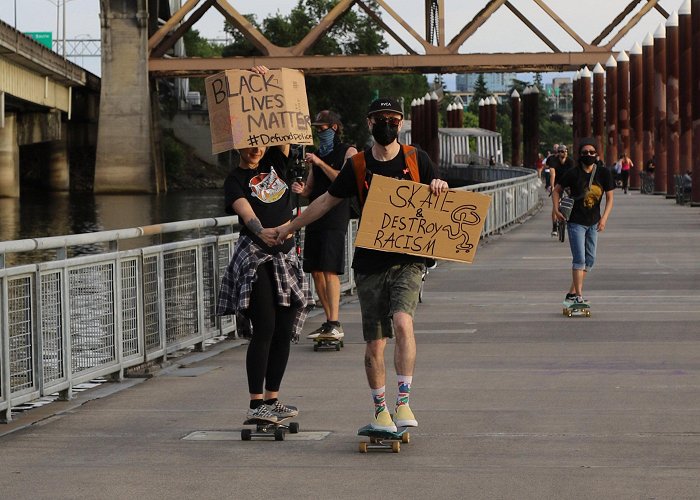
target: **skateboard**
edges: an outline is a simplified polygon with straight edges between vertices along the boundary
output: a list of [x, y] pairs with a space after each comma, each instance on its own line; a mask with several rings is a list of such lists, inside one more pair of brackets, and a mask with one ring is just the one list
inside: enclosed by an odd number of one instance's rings
[[320, 336], [313, 339], [314, 343], [313, 350], [318, 351], [322, 349], [333, 349], [337, 351], [344, 347], [344, 343], [342, 339], [337, 339], [333, 337], [326, 337]]
[[568, 301], [563, 301], [563, 315], [570, 317], [577, 316], [581, 316], [590, 317], [591, 315], [590, 305], [587, 303], [576, 303]]
[[255, 419], [248, 419], [243, 422], [243, 425], [254, 425], [256, 429], [245, 428], [241, 429], [241, 440], [246, 441], [259, 437], [264, 438], [274, 437], [274, 441], [283, 441], [287, 432], [294, 434], [299, 433], [299, 425], [297, 422], [283, 423], [294, 417], [288, 417], [274, 422], [270, 422], [265, 420]]
[[366, 453], [370, 450], [390, 450], [394, 453], [399, 453], [401, 447], [401, 443], [409, 443], [410, 439], [410, 435], [407, 431], [408, 427], [399, 427], [396, 432], [373, 429], [370, 424], [358, 429], [358, 435], [369, 437], [369, 442], [363, 441], [359, 443], [359, 452]]

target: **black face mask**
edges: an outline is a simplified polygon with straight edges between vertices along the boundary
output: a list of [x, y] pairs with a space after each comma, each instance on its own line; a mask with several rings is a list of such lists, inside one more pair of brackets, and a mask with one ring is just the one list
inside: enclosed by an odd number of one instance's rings
[[582, 164], [586, 166], [589, 166], [593, 165], [596, 161], [596, 156], [585, 155], [581, 156], [580, 160]]
[[379, 121], [374, 123], [372, 129], [372, 135], [375, 141], [382, 146], [386, 146], [390, 144], [396, 140], [398, 136], [398, 126], [394, 127], [390, 126], [387, 122], [383, 122]]

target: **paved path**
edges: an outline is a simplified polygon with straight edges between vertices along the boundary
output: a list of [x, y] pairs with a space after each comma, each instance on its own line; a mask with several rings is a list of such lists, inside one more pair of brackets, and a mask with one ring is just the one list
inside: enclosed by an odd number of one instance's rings
[[[586, 293], [593, 305], [593, 318], [565, 318], [559, 306], [570, 279], [568, 246], [549, 238], [549, 206], [527, 222], [481, 246], [473, 266], [443, 263], [429, 275], [416, 323], [419, 351], [412, 402], [421, 425], [400, 453], [359, 454], [355, 430], [369, 421], [370, 398], [363, 374], [359, 306], [351, 299], [341, 313], [347, 335], [344, 351], [314, 353], [308, 340], [294, 346], [283, 390], [285, 401], [300, 407], [301, 441], [241, 442], [238, 436], [247, 402], [244, 368], [245, 349], [224, 341], [207, 353], [188, 356], [155, 378], [104, 385], [67, 403], [57, 403], [26, 413], [0, 431], [19, 429], [1, 437], [0, 497], [7, 498], [149, 498], [221, 499], [226, 498], [520, 498], [700, 498], [700, 211], [660, 197], [617, 194], [614, 213], [600, 241], [598, 264], [588, 280]], [[395, 396], [393, 372], [388, 378], [388, 400]], [[306, 331], [316, 328], [322, 318], [315, 316], [307, 322]], [[211, 440], [182, 439], [197, 432]]]

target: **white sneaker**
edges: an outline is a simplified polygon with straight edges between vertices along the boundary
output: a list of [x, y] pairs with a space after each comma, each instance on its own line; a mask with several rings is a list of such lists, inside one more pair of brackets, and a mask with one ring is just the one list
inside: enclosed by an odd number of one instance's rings
[[297, 408], [293, 406], [289, 406], [282, 404], [278, 399], [274, 404], [269, 406], [270, 412], [276, 417], [281, 420], [292, 417], [297, 416], [299, 412]]
[[332, 338], [336, 340], [341, 340], [344, 336], [344, 332], [341, 325], [335, 325], [327, 323], [324, 332], [319, 336], [324, 337]]
[[278, 421], [278, 417], [273, 414], [269, 405], [263, 404], [254, 409], [248, 409], [246, 416], [246, 419], [251, 420], [249, 419], [261, 420], [270, 422], [274, 423]]
[[313, 339], [317, 338], [322, 335], [327, 326], [327, 322], [324, 322], [320, 327], [313, 331], [308, 335], [307, 336], [308, 339]]

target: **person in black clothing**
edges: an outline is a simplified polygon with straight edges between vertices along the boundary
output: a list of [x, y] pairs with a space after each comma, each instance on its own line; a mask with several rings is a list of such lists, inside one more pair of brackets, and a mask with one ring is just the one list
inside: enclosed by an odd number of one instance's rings
[[[556, 220], [565, 220], [559, 209], [559, 201], [564, 190], [568, 189], [574, 202], [567, 226], [572, 257], [572, 282], [569, 290], [565, 297], [565, 301], [587, 302], [583, 297], [583, 285], [587, 273], [594, 265], [596, 256], [597, 234], [605, 230], [609, 216], [613, 207], [613, 193], [615, 183], [610, 170], [598, 164], [595, 139], [585, 138], [580, 141], [579, 158], [576, 167], [569, 170], [562, 176], [557, 178], [557, 183], [552, 191], [553, 213]], [[601, 217], [600, 208], [603, 197], [605, 198], [605, 208]]]
[[[408, 405], [416, 355], [413, 319], [426, 258], [411, 255], [373, 250], [356, 247], [353, 262], [363, 322], [363, 336], [366, 342], [365, 357], [365, 370], [375, 406], [371, 426], [376, 429], [395, 431], [398, 426], [417, 426], [417, 421]], [[277, 227], [278, 241], [282, 241], [296, 230], [317, 219], [344, 199], [358, 195], [358, 184], [355, 177], [354, 161], [364, 161], [366, 166], [365, 185], [371, 183], [371, 175], [382, 175], [399, 179], [409, 179], [412, 168], [416, 169], [421, 183], [428, 184], [432, 193], [438, 195], [449, 189], [447, 183], [435, 177], [435, 167], [426, 152], [398, 144], [398, 134], [403, 122], [403, 112], [398, 102], [389, 98], [380, 98], [372, 102], [368, 112], [367, 123], [374, 139], [373, 146], [349, 159], [327, 191], [312, 203], [307, 210], [289, 224]], [[395, 330], [396, 336], [394, 362], [398, 379], [398, 397], [393, 421], [386, 404], [384, 351], [388, 338], [392, 338]]]
[[[559, 145], [555, 155], [550, 156], [547, 161], [550, 171], [550, 185], [552, 190], [556, 184], [557, 178], [563, 176], [565, 172], [574, 167], [574, 162], [568, 155], [568, 148], [563, 144]], [[557, 236], [557, 222], [553, 215], [552, 220], [552, 229], [551, 236]]]
[[[240, 148], [240, 161], [225, 180], [225, 211], [229, 214], [236, 214], [243, 225], [230, 262], [223, 276], [217, 306], [217, 315], [241, 313], [252, 322], [252, 335], [246, 357], [246, 367], [251, 404], [245, 418], [273, 422], [299, 414], [295, 407], [282, 404], [278, 398], [281, 382], [286, 369], [292, 338], [300, 333], [311, 298], [308, 284], [294, 247], [294, 240], [289, 238], [277, 243], [276, 231], [270, 228], [288, 222], [293, 214], [292, 196], [286, 180], [290, 146]], [[252, 71], [264, 75], [268, 69], [263, 66], [255, 66]]]
[[[317, 292], [326, 316], [326, 321], [316, 330], [309, 334], [307, 338], [330, 337], [337, 340], [343, 338], [344, 332], [339, 320], [340, 286], [339, 275], [344, 274], [345, 237], [349, 220], [349, 202], [345, 200], [316, 221], [308, 225], [305, 229], [303, 267], [305, 272], [311, 273]], [[293, 185], [293, 190], [302, 187], [298, 194], [307, 197], [311, 203], [325, 192], [338, 174], [346, 160], [358, 152], [354, 147], [341, 141], [342, 125], [339, 114], [329, 110], [324, 110], [318, 113], [312, 124], [316, 129], [320, 149], [315, 153], [306, 153], [304, 160], [311, 168], [305, 183]]]

